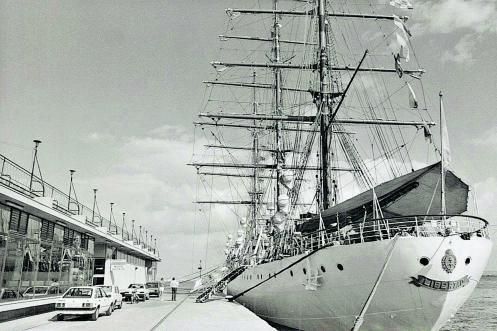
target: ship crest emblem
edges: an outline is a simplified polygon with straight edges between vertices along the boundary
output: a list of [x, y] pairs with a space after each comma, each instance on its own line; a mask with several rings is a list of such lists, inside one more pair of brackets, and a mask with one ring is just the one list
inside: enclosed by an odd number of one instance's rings
[[448, 249], [445, 253], [444, 257], [442, 257], [441, 262], [442, 267], [444, 271], [448, 273], [452, 273], [456, 266], [457, 262], [456, 256], [454, 254], [452, 250]]

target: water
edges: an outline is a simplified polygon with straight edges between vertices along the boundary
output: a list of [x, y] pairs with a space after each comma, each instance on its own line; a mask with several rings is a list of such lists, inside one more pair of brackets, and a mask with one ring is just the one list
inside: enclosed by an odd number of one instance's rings
[[480, 281], [480, 282], [470, 298], [445, 327], [441, 329], [441, 331], [478, 330], [497, 330], [497, 276], [483, 276]]

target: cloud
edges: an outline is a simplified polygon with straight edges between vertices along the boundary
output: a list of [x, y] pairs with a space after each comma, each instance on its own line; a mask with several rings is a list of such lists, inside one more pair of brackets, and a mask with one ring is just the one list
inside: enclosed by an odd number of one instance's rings
[[[78, 178], [78, 187], [96, 187], [99, 191], [98, 201], [101, 212], [107, 218], [109, 214], [109, 202], [115, 202], [114, 214], [120, 226], [122, 221], [122, 212], [126, 212], [127, 227], [131, 230], [131, 220], [135, 220], [137, 233], [140, 225], [158, 240], [158, 247], [162, 256], [167, 262], [159, 265], [160, 273], [181, 275], [189, 272], [192, 264], [209, 257], [208, 264], [217, 263], [224, 258], [223, 249], [226, 235], [235, 231], [238, 224], [233, 210], [221, 205], [197, 205], [193, 203], [198, 193], [203, 191], [203, 184], [197, 185], [197, 178], [194, 168], [187, 166], [192, 157], [193, 136], [181, 127], [164, 125], [139, 136], [125, 137], [116, 141], [114, 162], [107, 172], [91, 178]], [[222, 184], [213, 193], [212, 199], [229, 196], [229, 188]], [[105, 138], [98, 134], [90, 135], [95, 141]], [[196, 143], [202, 145], [207, 142], [202, 139], [197, 139]], [[204, 251], [209, 240], [209, 252]]]
[[430, 32], [441, 33], [449, 33], [457, 30], [464, 29], [470, 30], [478, 33], [489, 32], [497, 33], [497, 20], [496, 1], [480, 0], [450, 0], [434, 1], [430, 0], [417, 3], [415, 9], [417, 14], [421, 15], [415, 18]]
[[478, 137], [473, 139], [471, 142], [473, 145], [480, 146], [497, 146], [497, 127], [492, 127], [486, 131]]
[[83, 141], [87, 143], [111, 143], [115, 141], [115, 136], [111, 134], [107, 133], [91, 132], [86, 136], [82, 138]]
[[473, 35], [467, 35], [461, 38], [454, 48], [454, 50], [449, 50], [444, 53], [441, 58], [442, 62], [450, 62], [470, 64], [474, 61], [472, 51], [475, 49], [476, 41]]

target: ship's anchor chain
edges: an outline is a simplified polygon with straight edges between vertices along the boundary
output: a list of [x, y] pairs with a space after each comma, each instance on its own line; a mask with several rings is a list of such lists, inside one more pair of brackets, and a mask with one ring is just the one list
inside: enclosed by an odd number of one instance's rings
[[351, 331], [358, 331], [362, 325], [364, 321], [364, 316], [369, 307], [370, 304], [383, 277], [383, 276], [392, 256], [395, 246], [399, 237], [399, 232], [393, 237], [392, 245], [388, 253], [382, 268], [372, 289], [367, 299], [362, 308], [360, 314], [356, 318], [352, 327]]

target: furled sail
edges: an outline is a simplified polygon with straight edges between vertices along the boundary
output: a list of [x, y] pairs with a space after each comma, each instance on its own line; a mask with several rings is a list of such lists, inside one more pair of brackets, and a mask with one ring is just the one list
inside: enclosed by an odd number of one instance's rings
[[[409, 215], [439, 214], [441, 209], [440, 193], [441, 189], [440, 173], [442, 164], [439, 162], [418, 170], [393, 179], [375, 187], [374, 190], [384, 216], [388, 217]], [[341, 222], [362, 222], [365, 216], [371, 218], [373, 207], [373, 193], [371, 189], [336, 205], [322, 212], [322, 216], [325, 227], [337, 222], [337, 218]], [[449, 169], [446, 173], [446, 202], [447, 214], [462, 214], [467, 210], [468, 186]], [[319, 218], [314, 218], [299, 226], [298, 229], [303, 232], [309, 232], [319, 230]]]

